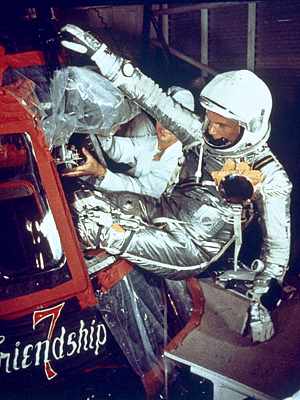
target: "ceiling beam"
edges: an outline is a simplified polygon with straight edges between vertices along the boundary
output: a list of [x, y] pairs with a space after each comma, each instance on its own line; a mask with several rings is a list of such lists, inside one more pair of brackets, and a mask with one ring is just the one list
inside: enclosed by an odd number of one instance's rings
[[[181, 52], [169, 46], [168, 45], [168, 49], [169, 53], [195, 67], [209, 74], [214, 75], [212, 76], [219, 74], [217, 73], [219, 72], [205, 64], [199, 62], [193, 58], [188, 56]], [[163, 46], [160, 41], [156, 40], [157, 39], [152, 39], [151, 42], [152, 44], [161, 48], [163, 48]]]
[[227, 2], [204, 2], [197, 4], [184, 6], [180, 6], [166, 9], [154, 10], [153, 13], [155, 15], [160, 15], [169, 14], [167, 15], [185, 13], [204, 9], [208, 9], [224, 7], [238, 5], [248, 4], [250, 2], [248, 1], [229, 1]]

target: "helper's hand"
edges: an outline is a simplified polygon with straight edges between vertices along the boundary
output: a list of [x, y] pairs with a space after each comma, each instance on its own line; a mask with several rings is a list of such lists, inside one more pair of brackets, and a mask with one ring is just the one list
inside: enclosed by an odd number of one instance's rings
[[274, 328], [272, 320], [270, 315], [266, 308], [262, 304], [258, 302], [253, 302], [250, 306], [250, 324], [251, 334], [253, 342], [263, 342], [271, 339], [274, 334]]
[[62, 173], [62, 176], [69, 177], [95, 176], [96, 177], [104, 177], [106, 173], [106, 168], [101, 164], [97, 161], [95, 159], [89, 152], [86, 148], [81, 148], [83, 153], [86, 158], [86, 160], [84, 164], [74, 168]]
[[100, 47], [108, 47], [103, 43], [99, 42], [96, 38], [89, 33], [84, 31], [80, 28], [76, 26], [71, 24], [67, 24], [61, 29], [62, 39], [61, 44], [65, 47], [79, 53], [87, 55], [91, 57]]

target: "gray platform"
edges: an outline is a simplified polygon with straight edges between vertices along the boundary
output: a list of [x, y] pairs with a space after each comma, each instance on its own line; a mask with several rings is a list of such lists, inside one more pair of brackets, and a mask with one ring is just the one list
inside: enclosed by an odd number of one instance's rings
[[[202, 321], [201, 326], [191, 332], [177, 349], [165, 355], [184, 364], [191, 365], [192, 371], [201, 375], [200, 371], [206, 371], [215, 376], [228, 381], [232, 385], [251, 388], [253, 396], [256, 391], [266, 395], [255, 398], [265, 399], [271, 398], [282, 399], [296, 392], [300, 387], [300, 301], [297, 297], [281, 304], [279, 308], [272, 314], [277, 334], [270, 341], [259, 344], [252, 344], [249, 337], [242, 337], [239, 332], [245, 321], [246, 312], [248, 307], [248, 301], [230, 292], [207, 283], [201, 282], [205, 294], [206, 302], [205, 312]], [[223, 398], [235, 399], [234, 394]]]

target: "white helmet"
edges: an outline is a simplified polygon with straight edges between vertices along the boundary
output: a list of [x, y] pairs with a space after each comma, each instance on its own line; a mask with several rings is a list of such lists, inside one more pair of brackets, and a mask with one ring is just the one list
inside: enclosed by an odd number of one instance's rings
[[[210, 81], [202, 90], [200, 96], [200, 102], [203, 107], [224, 117], [238, 122], [240, 126], [244, 128], [242, 134], [236, 142], [230, 145], [225, 145], [221, 146], [210, 141], [210, 136], [204, 134], [204, 139], [207, 145], [217, 154], [232, 154], [238, 156], [252, 151], [257, 147], [267, 142], [270, 132], [270, 125], [269, 120], [272, 107], [272, 97], [269, 89], [265, 83], [251, 71], [247, 70], [240, 70], [238, 71], [231, 71], [219, 74]], [[207, 126], [203, 125], [206, 131]]]

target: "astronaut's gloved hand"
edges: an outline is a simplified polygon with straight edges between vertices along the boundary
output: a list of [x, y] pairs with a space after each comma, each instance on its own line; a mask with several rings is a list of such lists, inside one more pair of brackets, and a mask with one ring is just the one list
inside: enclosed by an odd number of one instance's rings
[[76, 227], [82, 246], [87, 249], [91, 249], [100, 248], [104, 249], [111, 254], [121, 254], [125, 240], [130, 236], [130, 231], [125, 230], [122, 226], [115, 222], [113, 216], [110, 214], [99, 210], [90, 212], [90, 215], [86, 214], [83, 219], [79, 220]]
[[62, 37], [61, 44], [65, 47], [79, 53], [87, 55], [91, 57], [101, 46], [108, 47], [104, 43], [100, 43], [94, 36], [89, 33], [84, 31], [80, 28], [76, 26], [71, 24], [67, 24], [60, 30]]
[[104, 212], [100, 211], [98, 211], [92, 215], [97, 215], [97, 224], [100, 226], [107, 227], [111, 227], [113, 224], [113, 218], [111, 214], [109, 213]]
[[72, 24], [67, 24], [60, 30], [62, 37], [61, 44], [65, 47], [76, 52], [87, 55], [95, 62], [103, 76], [113, 81], [113, 79], [119, 70], [124, 60], [112, 53], [106, 44], [97, 39], [91, 34]]
[[266, 308], [262, 304], [258, 302], [252, 302], [250, 306], [249, 315], [250, 313], [250, 326], [252, 341], [255, 343], [260, 342], [264, 342], [272, 338], [274, 334], [274, 328], [272, 320], [270, 315]]
[[247, 294], [250, 299], [254, 301], [260, 301], [262, 296], [268, 292], [269, 290], [271, 278], [268, 276], [266, 276], [262, 273], [256, 276], [253, 282], [253, 286], [249, 289]]
[[248, 291], [247, 295], [251, 300], [260, 302], [264, 306], [270, 311], [274, 310], [279, 304], [281, 300], [282, 296], [282, 282], [284, 275], [286, 271], [286, 268], [273, 264], [266, 264], [263, 270], [257, 274], [255, 278], [253, 283], [253, 287]]
[[101, 230], [100, 241], [100, 247], [105, 250], [109, 253], [115, 255], [121, 254], [125, 250], [127, 242], [130, 238], [130, 231], [125, 230], [123, 227], [117, 224], [114, 224], [110, 227], [105, 227]]

